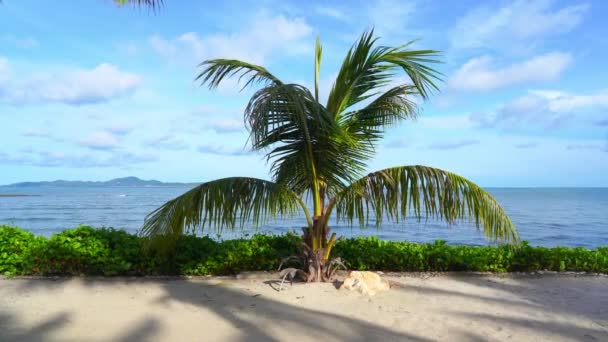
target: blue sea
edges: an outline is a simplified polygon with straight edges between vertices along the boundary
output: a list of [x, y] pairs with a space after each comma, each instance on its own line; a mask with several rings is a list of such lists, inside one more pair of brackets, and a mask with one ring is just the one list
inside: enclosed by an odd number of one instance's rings
[[[124, 229], [130, 232], [137, 232], [147, 214], [168, 200], [188, 190], [187, 186], [130, 187], [47, 187], [0, 188], [0, 193], [26, 193], [34, 196], [22, 197], [0, 197], [0, 224], [16, 225], [40, 235], [48, 235], [83, 224], [99, 227], [105, 226]], [[549, 246], [580, 246], [590, 248], [608, 245], [608, 188], [490, 188], [489, 190], [503, 206], [516, 225], [523, 240], [529, 241], [531, 245]], [[489, 243], [472, 224], [460, 223], [449, 226], [444, 222], [411, 220], [398, 224], [384, 223], [379, 230], [374, 226], [364, 229], [333, 221], [330, 228], [340, 236], [376, 236], [381, 239], [420, 242], [431, 242], [438, 239], [446, 240], [450, 244], [484, 245]], [[283, 233], [291, 229], [299, 232], [306, 220], [300, 215], [270, 222], [260, 227], [257, 232], [268, 233]], [[222, 239], [247, 236], [253, 231], [246, 229], [233, 232], [223, 232], [219, 237], [210, 230], [209, 235]]]

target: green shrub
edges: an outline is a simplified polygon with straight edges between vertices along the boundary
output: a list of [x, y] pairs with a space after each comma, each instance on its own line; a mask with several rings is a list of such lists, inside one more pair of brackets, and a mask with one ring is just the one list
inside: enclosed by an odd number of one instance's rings
[[[243, 271], [275, 271], [281, 259], [296, 253], [301, 240], [295, 233], [275, 236], [254, 235], [249, 239], [217, 241], [208, 237], [184, 236], [178, 239], [172, 252], [163, 254], [151, 251], [144, 252], [144, 239], [124, 231], [110, 228], [95, 229], [87, 226], [82, 226], [56, 234], [48, 238], [35, 236], [31, 233], [16, 227], [0, 226], [0, 273], [8, 276], [23, 275], [210, 275], [234, 274]], [[554, 248], [534, 247], [525, 242], [518, 248], [503, 246], [451, 246], [440, 240], [433, 243], [422, 244], [394, 241], [384, 241], [373, 238], [338, 239], [332, 256], [340, 256], [351, 269], [360, 270], [403, 271], [430, 271], [527, 272], [545, 270], [608, 273], [608, 246], [594, 249], [558, 247]]]
[[0, 273], [9, 276], [21, 274], [24, 268], [24, 257], [35, 238], [34, 234], [16, 227], [2, 225], [0, 228]]
[[440, 240], [432, 244], [421, 244], [393, 241], [383, 241], [373, 237], [363, 238], [339, 239], [334, 250], [334, 255], [342, 257], [352, 269], [366, 270], [403, 271], [413, 271], [417, 272], [430, 271], [465, 271], [488, 272], [530, 272], [542, 270], [608, 273], [608, 247], [599, 247], [594, 250], [582, 248], [554, 247], [556, 248], [532, 247], [526, 241], [518, 248], [506, 246], [451, 246]]
[[51, 275], [59, 274], [66, 275], [78, 275], [82, 274], [91, 275], [145, 274], [145, 268], [142, 268], [141, 245], [140, 239], [123, 231], [105, 228], [97, 229], [87, 226], [81, 226], [75, 229], [68, 230], [55, 234], [44, 242], [31, 247], [26, 258], [26, 263], [30, 274]]

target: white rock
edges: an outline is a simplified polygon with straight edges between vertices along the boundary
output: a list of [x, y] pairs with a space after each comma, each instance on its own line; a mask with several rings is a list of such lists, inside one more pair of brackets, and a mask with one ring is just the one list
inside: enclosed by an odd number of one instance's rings
[[352, 271], [348, 273], [348, 274], [343, 283], [340, 287], [340, 289], [355, 290], [365, 295], [374, 296], [377, 292], [384, 291], [388, 290], [390, 287], [389, 283], [381, 278], [381, 276], [376, 273], [367, 271]]

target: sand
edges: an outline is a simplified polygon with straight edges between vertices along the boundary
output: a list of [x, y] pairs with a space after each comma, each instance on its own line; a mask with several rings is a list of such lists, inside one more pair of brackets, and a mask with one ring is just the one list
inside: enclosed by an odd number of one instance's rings
[[452, 275], [429, 276], [412, 274], [387, 277], [394, 287], [370, 299], [357, 293], [337, 290], [334, 284], [287, 284], [283, 292], [278, 293], [271, 274], [253, 274], [234, 278], [166, 279], [128, 278], [18, 279], [0, 280], [0, 341], [340, 341], [487, 341], [608, 341], [608, 276], [543, 275], [507, 276]]

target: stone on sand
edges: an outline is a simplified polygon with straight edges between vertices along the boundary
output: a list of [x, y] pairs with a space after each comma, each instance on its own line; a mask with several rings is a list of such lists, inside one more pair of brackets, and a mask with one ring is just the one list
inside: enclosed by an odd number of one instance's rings
[[390, 286], [387, 280], [382, 279], [380, 275], [374, 272], [366, 271], [350, 271], [345, 279], [343, 283], [340, 287], [340, 289], [344, 289], [356, 291], [360, 292], [362, 294], [372, 296], [379, 292], [388, 290]]

